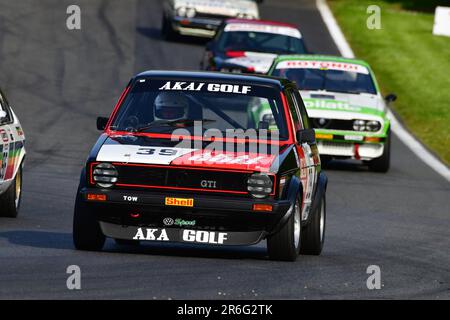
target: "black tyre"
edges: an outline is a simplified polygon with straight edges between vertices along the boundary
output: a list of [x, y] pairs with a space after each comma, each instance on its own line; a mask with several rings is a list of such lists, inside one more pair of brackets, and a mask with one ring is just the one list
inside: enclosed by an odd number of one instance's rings
[[294, 211], [291, 215], [289, 219], [282, 229], [267, 239], [267, 247], [270, 260], [295, 261], [299, 253], [301, 237], [301, 208], [298, 198], [294, 207]]
[[321, 155], [320, 157], [321, 161], [321, 165], [324, 167], [327, 167], [330, 163], [332, 161], [332, 157], [330, 156], [325, 155]]
[[326, 212], [326, 198], [323, 194], [319, 207], [315, 211], [308, 224], [302, 228], [300, 254], [309, 255], [320, 255], [324, 244], [325, 236]]
[[368, 165], [370, 170], [376, 172], [380, 172], [384, 173], [388, 171], [390, 166], [390, 153], [391, 137], [390, 132], [389, 132], [385, 142], [384, 147], [383, 153], [381, 157], [368, 161]]
[[20, 166], [19, 169], [14, 180], [12, 182], [8, 189], [0, 196], [0, 216], [3, 217], [16, 218], [18, 214], [20, 208], [22, 192], [22, 169]]
[[114, 239], [117, 245], [124, 246], [136, 246], [140, 245], [140, 241], [138, 240], [120, 239]]
[[161, 30], [161, 34], [163, 38], [164, 39], [168, 41], [174, 40], [175, 38], [175, 33], [172, 27], [169, 19], [165, 16], [163, 16], [163, 18]]
[[79, 194], [76, 201], [74, 210], [73, 231], [73, 238], [74, 244], [76, 249], [80, 250], [95, 251], [99, 251], [103, 248], [106, 238], [103, 234], [101, 230], [98, 222], [95, 218], [94, 214], [86, 205], [80, 198]]

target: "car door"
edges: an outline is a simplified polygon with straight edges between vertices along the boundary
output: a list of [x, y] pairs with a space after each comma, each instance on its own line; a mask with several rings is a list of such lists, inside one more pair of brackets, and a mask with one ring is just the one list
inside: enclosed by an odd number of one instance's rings
[[6, 106], [6, 102], [0, 90], [0, 111], [6, 112], [6, 117], [0, 119], [0, 183], [4, 181], [6, 171], [8, 162], [9, 146], [10, 135], [9, 133], [11, 129], [10, 128], [9, 124], [11, 121], [10, 115]]
[[[312, 146], [307, 143], [299, 144], [301, 143], [296, 142], [296, 150], [298, 155], [300, 166], [300, 178], [302, 183], [303, 189], [302, 214], [302, 220], [306, 220], [310, 214], [312, 203], [314, 188], [316, 180], [315, 175], [316, 168], [314, 160], [313, 151], [314, 146]], [[294, 124], [294, 130], [296, 131], [308, 128], [309, 122], [305, 123], [301, 113], [298, 99], [295, 94], [298, 91], [294, 89], [287, 89], [287, 98], [289, 103]], [[299, 103], [302, 103], [301, 99]]]

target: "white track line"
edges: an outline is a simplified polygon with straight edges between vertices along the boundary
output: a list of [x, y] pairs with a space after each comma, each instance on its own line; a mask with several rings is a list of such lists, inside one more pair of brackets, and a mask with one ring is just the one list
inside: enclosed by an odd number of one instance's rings
[[[391, 111], [389, 109], [388, 114], [391, 120], [391, 129], [402, 141], [406, 146], [429, 166], [448, 181], [450, 181], [450, 169], [436, 157], [425, 148], [414, 136], [409, 133]], [[342, 56], [350, 58], [354, 58], [354, 54], [350, 46], [342, 32], [333, 15], [325, 0], [316, 0], [316, 5], [322, 17], [322, 18]]]

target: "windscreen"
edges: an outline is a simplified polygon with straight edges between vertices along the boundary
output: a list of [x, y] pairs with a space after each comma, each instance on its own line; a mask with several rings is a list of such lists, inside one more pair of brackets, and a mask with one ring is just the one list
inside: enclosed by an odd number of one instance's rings
[[[110, 129], [120, 131], [158, 133], [171, 134], [177, 129], [182, 128], [187, 130], [193, 135], [203, 135], [206, 130], [216, 130], [225, 134], [232, 130], [244, 131], [251, 129], [257, 133], [264, 128], [266, 134], [276, 136], [280, 139], [286, 139], [288, 135], [283, 107], [279, 90], [273, 87], [267, 86], [202, 81], [153, 79], [148, 79], [137, 80], [126, 97], [113, 121]], [[199, 132], [199, 124], [203, 130]]]
[[300, 90], [324, 90], [332, 92], [339, 92], [355, 94], [365, 93], [372, 94], [377, 93], [373, 80], [367, 68], [361, 65], [340, 63], [305, 61], [285, 61], [278, 64], [272, 74], [272, 75], [289, 79], [295, 81]]
[[231, 24], [226, 26], [218, 40], [218, 50], [223, 52], [230, 51], [243, 51], [260, 52], [282, 54], [298, 54], [305, 53], [305, 48], [299, 31], [293, 28], [276, 26], [264, 25]]

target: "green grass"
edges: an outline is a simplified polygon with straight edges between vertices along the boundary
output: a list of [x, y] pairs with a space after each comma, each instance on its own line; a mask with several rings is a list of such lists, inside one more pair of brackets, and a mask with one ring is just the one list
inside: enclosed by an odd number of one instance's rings
[[[413, 1], [377, 0], [329, 0], [328, 2], [338, 22], [357, 57], [367, 61], [373, 69], [381, 86], [383, 93], [395, 92], [399, 99], [394, 103], [393, 108], [408, 128], [413, 133], [445, 162], [450, 164], [450, 37], [436, 36], [432, 35], [434, 15], [434, 5], [440, 1], [430, 1], [428, 6], [426, 1], [417, 1], [417, 6], [412, 5]], [[366, 26], [366, 21], [369, 16], [366, 12], [368, 6], [374, 4], [381, 7], [381, 30], [369, 30]]]

